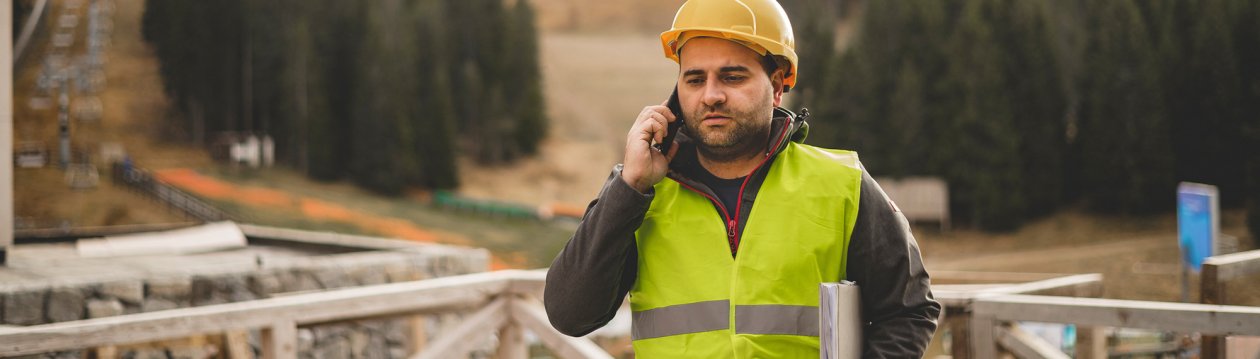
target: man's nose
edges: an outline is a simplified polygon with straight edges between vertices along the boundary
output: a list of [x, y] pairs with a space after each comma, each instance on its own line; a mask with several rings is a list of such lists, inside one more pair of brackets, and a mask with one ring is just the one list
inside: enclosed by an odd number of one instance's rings
[[725, 89], [716, 78], [710, 81], [706, 81], [702, 99], [705, 105], [711, 108], [716, 107], [722, 104], [726, 101]]

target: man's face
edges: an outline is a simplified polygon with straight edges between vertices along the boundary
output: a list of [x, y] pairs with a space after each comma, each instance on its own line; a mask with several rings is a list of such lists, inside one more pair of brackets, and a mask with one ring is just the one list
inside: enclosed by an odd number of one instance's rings
[[[773, 109], [781, 103], [781, 85], [768, 76], [762, 66], [760, 55], [745, 46], [723, 39], [703, 37], [689, 40], [680, 51], [680, 76], [678, 80], [679, 98], [686, 120], [686, 129], [689, 137], [697, 140], [702, 153], [715, 159], [736, 157], [763, 150], [768, 140]], [[776, 72], [776, 80], [781, 84], [781, 76]]]

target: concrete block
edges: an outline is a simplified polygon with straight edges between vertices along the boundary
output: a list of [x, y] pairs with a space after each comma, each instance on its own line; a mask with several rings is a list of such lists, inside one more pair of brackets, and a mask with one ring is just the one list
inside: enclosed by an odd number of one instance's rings
[[44, 319], [44, 303], [46, 296], [46, 291], [30, 291], [26, 292], [20, 292], [8, 293], [4, 295], [4, 324], [23, 325], [30, 325], [41, 324]]
[[146, 284], [148, 297], [162, 298], [183, 301], [187, 301], [192, 293], [192, 282], [189, 278], [183, 277], [166, 277], [150, 279]]
[[144, 298], [144, 283], [138, 280], [125, 280], [123, 281], [118, 281], [103, 283], [99, 292], [103, 296], [116, 298], [124, 302], [134, 304], [139, 304], [143, 302]]
[[273, 294], [284, 291], [284, 287], [279, 275], [276, 273], [265, 272], [267, 273], [258, 273], [249, 277], [248, 282], [249, 289], [256, 297], [265, 298]]
[[124, 314], [124, 305], [117, 299], [107, 299], [103, 300], [99, 299], [92, 299], [87, 301], [87, 310], [89, 318], [97, 318], [115, 316]]
[[82, 350], [76, 350], [74, 351], [68, 351], [58, 352], [50, 356], [55, 359], [73, 359], [86, 358]]
[[313, 357], [317, 359], [338, 359], [351, 358], [352, 356], [350, 347], [345, 338], [340, 338], [340, 339], [321, 344], [313, 350]]
[[169, 359], [167, 352], [163, 349], [147, 348], [131, 350], [129, 350], [123, 353], [122, 358], [141, 359]]
[[322, 289], [322, 287], [318, 281], [310, 274], [298, 271], [292, 271], [290, 274], [284, 284], [285, 292], [309, 291]]
[[308, 353], [314, 348], [316, 339], [312, 329], [308, 328], [298, 328], [297, 336], [298, 348], [298, 353]]
[[86, 298], [82, 290], [78, 288], [58, 288], [50, 291], [48, 295], [46, 315], [49, 322], [61, 322], [79, 320], [85, 318]]
[[398, 282], [402, 282], [418, 280], [426, 278], [427, 276], [420, 272], [417, 267], [405, 265], [390, 265], [385, 268], [386, 276], [391, 283]]
[[193, 346], [187, 345], [189, 346], [177, 346], [169, 348], [168, 351], [169, 358], [174, 359], [201, 359], [214, 358], [219, 352], [218, 348], [213, 345]]
[[315, 278], [319, 283], [321, 287], [325, 289], [342, 288], [355, 285], [355, 283], [349, 276], [343, 268], [332, 268], [315, 271]]
[[389, 282], [384, 268], [377, 266], [369, 266], [367, 267], [362, 267], [354, 270], [351, 275], [358, 284], [363, 286], [370, 285], [384, 284]]
[[155, 298], [153, 299], [148, 299], [142, 304], [141, 309], [142, 312], [149, 312], [173, 309], [180, 308], [180, 305], [173, 301], [164, 299]]

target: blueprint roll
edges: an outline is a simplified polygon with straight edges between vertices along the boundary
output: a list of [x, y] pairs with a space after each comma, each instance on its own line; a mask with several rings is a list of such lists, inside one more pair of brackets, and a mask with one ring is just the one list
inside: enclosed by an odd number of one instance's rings
[[838, 283], [820, 283], [820, 323], [819, 327], [820, 341], [820, 358], [827, 359], [860, 359], [862, 346], [861, 336], [862, 332], [861, 325], [859, 288], [855, 282], [847, 281], [842, 281]]

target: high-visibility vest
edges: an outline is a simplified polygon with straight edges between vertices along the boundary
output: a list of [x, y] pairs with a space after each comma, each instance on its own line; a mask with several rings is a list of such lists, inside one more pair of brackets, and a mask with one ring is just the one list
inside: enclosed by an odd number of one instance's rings
[[630, 295], [632, 314], [632, 341], [637, 358], [787, 358], [818, 357], [818, 283], [844, 280], [848, 243], [856, 220], [862, 174], [856, 153], [791, 143], [777, 156], [759, 190], [739, 242], [738, 255], [733, 259], [727, 243], [727, 224], [709, 199], [669, 178], [655, 184], [655, 196], [636, 235], [638, 251], [638, 276]]

